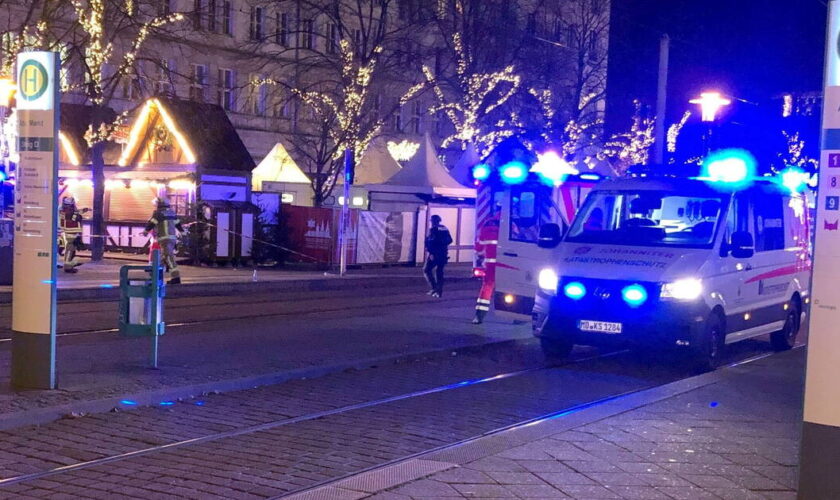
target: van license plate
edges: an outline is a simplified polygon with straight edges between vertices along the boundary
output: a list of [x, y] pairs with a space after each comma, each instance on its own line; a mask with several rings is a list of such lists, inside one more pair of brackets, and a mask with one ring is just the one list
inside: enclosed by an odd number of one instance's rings
[[606, 322], [599, 321], [581, 320], [578, 325], [581, 331], [590, 332], [595, 332], [611, 334], [618, 334], [622, 333], [622, 323]]

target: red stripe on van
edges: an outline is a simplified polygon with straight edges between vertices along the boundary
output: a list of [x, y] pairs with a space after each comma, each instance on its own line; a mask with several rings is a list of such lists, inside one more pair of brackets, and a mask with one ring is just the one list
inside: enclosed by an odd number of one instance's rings
[[794, 265], [782, 267], [768, 272], [757, 275], [747, 280], [746, 283], [751, 283], [765, 279], [779, 277], [794, 274], [800, 272], [809, 271], [811, 267], [810, 263], [803, 263], [805, 264]]

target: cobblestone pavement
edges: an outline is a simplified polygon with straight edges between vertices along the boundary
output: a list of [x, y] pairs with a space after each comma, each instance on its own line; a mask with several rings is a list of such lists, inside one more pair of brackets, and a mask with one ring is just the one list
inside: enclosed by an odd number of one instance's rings
[[[374, 495], [348, 491], [341, 498], [368, 498], [372, 500], [415, 500], [435, 498], [654, 499], [686, 500], [691, 499], [774, 499], [796, 499], [797, 472], [805, 348], [725, 370], [715, 383], [627, 411], [576, 426], [563, 427], [562, 422], [548, 421], [528, 429], [515, 429], [506, 439], [517, 444], [505, 447], [504, 451], [486, 454], [457, 463], [458, 452], [444, 452], [421, 458], [442, 461], [448, 469]], [[531, 432], [535, 438], [517, 440], [516, 432]], [[361, 476], [354, 484], [365, 483]]]
[[[470, 325], [475, 299], [472, 282], [451, 288], [442, 301], [426, 296], [422, 289], [408, 288], [361, 295], [311, 293], [286, 303], [282, 295], [180, 299], [174, 301], [167, 317], [174, 322], [206, 318], [204, 323], [170, 326], [161, 340], [160, 370], [148, 370], [149, 339], [126, 339], [113, 332], [58, 337], [59, 390], [15, 393], [8, 389], [9, 343], [0, 341], [0, 420], [4, 414], [102, 398], [123, 398], [126, 394], [175, 388], [265, 375], [327, 370], [335, 366], [353, 366], [414, 354], [467, 348], [513, 339], [530, 338], [529, 326], [493, 320], [480, 327]], [[100, 328], [113, 324], [116, 314], [115, 303], [76, 303], [65, 312], [79, 329]]]
[[[683, 378], [685, 372], [626, 353], [590, 358], [595, 351], [577, 351], [578, 362], [555, 368], [543, 367], [536, 343], [531, 339], [503, 349], [492, 349], [447, 359], [435, 357], [254, 389], [179, 402], [164, 402], [158, 407], [96, 415], [0, 433], [0, 492], [2, 498], [50, 497], [54, 498], [266, 498], [288, 493], [566, 408]], [[444, 386], [445, 390], [354, 408], [358, 404]], [[766, 348], [763, 343], [751, 343], [749, 349], [731, 353], [737, 357]], [[21, 481], [8, 479], [52, 470], [52, 474]], [[525, 369], [511, 376], [480, 381], [476, 379]], [[590, 457], [585, 449], [573, 458]], [[100, 460], [76, 469], [78, 463]]]

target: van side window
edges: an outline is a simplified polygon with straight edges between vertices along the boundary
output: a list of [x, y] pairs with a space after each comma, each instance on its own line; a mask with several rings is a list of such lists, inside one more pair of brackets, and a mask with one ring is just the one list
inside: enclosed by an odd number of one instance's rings
[[781, 194], [756, 192], [753, 197], [754, 203], [753, 211], [756, 232], [755, 237], [755, 248], [757, 252], [785, 249], [784, 209]]
[[531, 243], [537, 243], [539, 234], [539, 212], [537, 191], [531, 190], [527, 190], [520, 188], [514, 188], [511, 193], [510, 221], [509, 234], [510, 240]]
[[734, 232], [750, 232], [749, 217], [749, 208], [748, 197], [743, 193], [739, 193], [733, 198], [732, 208], [727, 215], [725, 241], [728, 241]]

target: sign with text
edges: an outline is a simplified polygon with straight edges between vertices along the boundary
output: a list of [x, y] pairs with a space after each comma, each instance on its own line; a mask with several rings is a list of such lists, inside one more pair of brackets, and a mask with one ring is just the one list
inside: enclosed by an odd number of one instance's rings
[[15, 386], [53, 388], [55, 384], [54, 371], [57, 243], [57, 184], [58, 90], [59, 60], [57, 52], [25, 52], [18, 55], [17, 74], [18, 81], [17, 102], [19, 162], [15, 187], [15, 232], [12, 330], [16, 333], [13, 338], [12, 381]]

